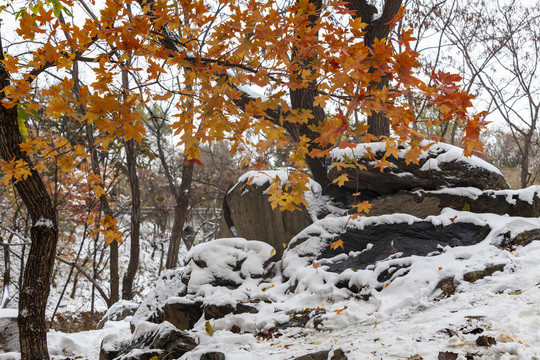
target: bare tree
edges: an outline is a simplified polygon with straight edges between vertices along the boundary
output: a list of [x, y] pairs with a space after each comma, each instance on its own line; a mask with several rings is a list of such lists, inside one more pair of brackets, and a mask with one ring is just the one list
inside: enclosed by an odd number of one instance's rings
[[[534, 177], [531, 167], [531, 159], [537, 150], [538, 116], [540, 108], [540, 91], [538, 71], [540, 44], [540, 10], [538, 6], [522, 0], [487, 2], [479, 0], [432, 0], [428, 1], [408, 0], [407, 5], [412, 13], [405, 19], [416, 27], [419, 40], [416, 48], [428, 59], [426, 73], [438, 66], [456, 70], [463, 76], [463, 88], [468, 91], [474, 91], [478, 94], [477, 109], [489, 111], [487, 119], [503, 120], [516, 143], [519, 152], [520, 180], [522, 188], [528, 186]], [[417, 109], [424, 110], [422, 105]], [[452, 131], [451, 140], [455, 137]], [[455, 125], [451, 130], [456, 131]]]

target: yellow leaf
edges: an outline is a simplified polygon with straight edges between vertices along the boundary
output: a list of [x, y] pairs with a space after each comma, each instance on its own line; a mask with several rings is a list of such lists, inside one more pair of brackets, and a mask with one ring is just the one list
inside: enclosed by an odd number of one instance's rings
[[97, 185], [93, 187], [93, 189], [94, 195], [98, 198], [105, 194], [104, 188], [99, 185]]
[[212, 327], [209, 321], [206, 321], [205, 324], [205, 329], [207, 333], [211, 336], [213, 336], [214, 332]]
[[342, 239], [338, 239], [338, 240], [330, 244], [330, 248], [333, 250], [337, 250], [338, 247], [342, 247], [340, 248], [344, 249], [343, 243]]
[[47, 167], [42, 163], [38, 163], [34, 165], [35, 170], [39, 173], [41, 174], [42, 173], [47, 170]]
[[347, 174], [344, 173], [332, 181], [332, 183], [338, 183], [338, 186], [342, 186], [348, 181], [348, 177]]
[[116, 226], [117, 222], [118, 221], [109, 215], [105, 215], [101, 222], [104, 228], [111, 228]]
[[63, 156], [59, 159], [58, 164], [58, 165], [61, 170], [61, 171], [66, 172], [73, 168], [74, 162], [73, 163], [73, 158], [67, 156]]

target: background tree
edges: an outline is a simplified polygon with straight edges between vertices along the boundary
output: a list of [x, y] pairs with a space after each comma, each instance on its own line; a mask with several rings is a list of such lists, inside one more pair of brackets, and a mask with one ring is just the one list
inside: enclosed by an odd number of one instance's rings
[[[536, 142], [538, 117], [538, 57], [539, 7], [520, 0], [499, 1], [495, 2], [451, 0], [439, 1], [427, 1], [407, 0], [406, 5], [410, 10], [404, 21], [417, 29], [416, 35], [419, 39], [414, 48], [422, 53], [426, 73], [430, 73], [436, 65], [454, 69], [464, 78], [463, 89], [479, 94], [475, 106], [488, 112], [487, 119], [506, 124], [503, 128], [499, 127], [496, 133], [504, 137], [499, 131], [504, 128], [511, 136], [519, 153], [520, 187], [527, 187], [535, 177], [532, 161], [538, 150]], [[453, 144], [460, 126], [451, 126], [441, 130], [442, 136], [447, 138]], [[425, 105], [415, 102], [416, 109], [425, 109]], [[500, 143], [497, 139], [486, 140], [493, 145]]]

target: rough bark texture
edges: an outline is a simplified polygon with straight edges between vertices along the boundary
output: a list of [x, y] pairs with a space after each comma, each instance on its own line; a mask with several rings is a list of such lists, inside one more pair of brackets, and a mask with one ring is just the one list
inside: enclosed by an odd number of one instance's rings
[[[127, 166], [127, 173], [129, 180], [131, 195], [131, 207], [132, 205], [131, 215], [130, 254], [129, 263], [123, 279], [122, 298], [128, 300], [133, 299], [133, 284], [139, 263], [139, 249], [141, 205], [139, 181], [137, 171], [137, 159], [138, 145], [133, 138], [125, 142]], [[122, 72], [122, 83], [124, 90], [124, 99], [126, 100], [128, 96], [127, 91], [129, 87], [128, 71], [124, 69]]]
[[[0, 155], [3, 160], [8, 161], [22, 159], [28, 163], [29, 176], [15, 183], [15, 186], [25, 205], [33, 223], [30, 233], [32, 242], [23, 278], [23, 285], [19, 293], [19, 313], [18, 320], [20, 336], [21, 354], [23, 360], [49, 359], [47, 346], [45, 312], [53, 269], [58, 233], [56, 213], [46, 188], [40, 176], [33, 168], [29, 158], [20, 150], [19, 145], [22, 141], [17, 121], [17, 107], [7, 109], [0, 103]], [[0, 66], [0, 85], [2, 89], [9, 84], [9, 74], [1, 64]], [[0, 46], [0, 58], [4, 58]], [[4, 98], [4, 93], [0, 97]]]
[[[118, 254], [118, 243], [114, 240], [110, 245], [110, 300], [108, 304], [109, 307], [119, 300], [119, 277]], [[99, 163], [98, 153], [95, 144], [92, 125], [88, 124], [86, 126], [86, 133], [91, 157], [92, 171], [102, 178]], [[107, 196], [104, 194], [99, 197], [102, 210], [104, 214], [113, 217], [113, 213], [110, 207]]]
[[140, 197], [139, 179], [137, 173], [137, 145], [133, 139], [126, 142], [127, 169], [131, 192], [131, 201], [132, 209], [131, 214], [130, 257], [129, 264], [123, 279], [122, 298], [130, 301], [133, 297], [133, 283], [139, 264], [139, 249], [140, 227], [141, 202]]
[[[375, 6], [368, 4], [366, 0], [351, 0], [347, 2], [349, 8], [357, 17], [361, 18], [364, 23], [368, 24], [364, 37], [364, 41], [365, 45], [371, 47], [374, 43], [376, 39], [380, 39], [387, 38], [390, 33], [391, 28], [387, 23], [391, 21], [398, 12], [402, 4], [402, 0], [385, 0], [384, 7], [381, 15], [378, 19], [373, 20], [374, 16], [377, 12]], [[389, 123], [383, 112], [374, 112], [367, 120], [369, 127], [368, 132], [376, 136], [390, 136], [390, 131]], [[385, 86], [388, 86], [388, 79], [384, 78], [379, 82], [373, 82], [370, 87], [376, 89], [381, 89]]]
[[[180, 187], [180, 191], [176, 194], [176, 200], [174, 221], [167, 255], [166, 266], [167, 269], [171, 269], [176, 267], [178, 262], [178, 257], [180, 246], [183, 236], [183, 230], [187, 217], [189, 206], [189, 198], [193, 176], [194, 165], [191, 163], [183, 166], [182, 177], [182, 182]], [[192, 244], [185, 241], [185, 245], [189, 250], [191, 248]]]

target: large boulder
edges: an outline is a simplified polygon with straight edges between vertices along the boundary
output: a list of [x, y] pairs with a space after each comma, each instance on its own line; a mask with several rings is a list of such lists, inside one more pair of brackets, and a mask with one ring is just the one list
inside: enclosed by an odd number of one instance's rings
[[100, 355], [100, 360], [111, 360], [115, 359], [132, 360], [149, 360], [155, 357], [162, 358], [168, 357], [176, 359], [195, 348], [196, 343], [189, 333], [179, 330], [169, 323], [156, 324], [148, 323], [140, 324], [129, 342], [120, 347], [115, 342], [111, 342], [108, 337], [104, 338], [101, 346]]
[[133, 316], [139, 307], [139, 304], [135, 302], [126, 300], [120, 300], [111, 306], [99, 322], [96, 329], [102, 329], [108, 321], [120, 321], [130, 316]]
[[[224, 198], [223, 214], [218, 237], [240, 237], [248, 239], [254, 239], [268, 243], [274, 248], [279, 259], [285, 247], [294, 236], [314, 221], [308, 209], [292, 211], [281, 211], [277, 208], [273, 209], [269, 201], [269, 197], [266, 193], [273, 179], [278, 178], [282, 185], [287, 182], [288, 170], [250, 171], [239, 178], [238, 182], [230, 189]], [[312, 181], [309, 185], [310, 195], [322, 193], [319, 185]]]
[[[167, 322], [182, 330], [191, 329], [203, 315], [205, 320], [221, 318], [228, 314], [251, 313], [256, 311], [254, 307], [245, 303], [249, 298], [246, 290], [243, 294], [236, 289], [255, 289], [272, 267], [275, 251], [270, 245], [259, 241], [250, 241], [240, 238], [224, 238], [195, 246], [187, 255], [185, 259], [186, 266], [182, 270], [167, 274], [166, 278], [160, 280], [154, 294], [142, 304], [132, 320], [132, 324], [135, 329], [138, 323], [148, 321], [159, 323]], [[169, 296], [162, 295], [169, 291]]]
[[[386, 152], [385, 143], [371, 143], [367, 144], [358, 144], [355, 148], [335, 149], [331, 152], [332, 161], [346, 163], [353, 160], [367, 169], [361, 170], [355, 166], [338, 167], [334, 166], [328, 171], [331, 182], [346, 173], [348, 179], [343, 185], [355, 192], [368, 191], [378, 193], [379, 195], [392, 194], [402, 190], [411, 190], [415, 189], [434, 190], [444, 187], [450, 188], [459, 187], [474, 187], [480, 189], [490, 189], [494, 190], [507, 189], [509, 186], [501, 172], [494, 166], [475, 156], [467, 157], [463, 156], [463, 149], [444, 143], [436, 143], [421, 153], [418, 160], [418, 164], [411, 163], [407, 164], [405, 158], [408, 148], [401, 149], [397, 157], [390, 156], [387, 160], [391, 163], [381, 171], [376, 161], [382, 159]], [[374, 154], [373, 159], [369, 154], [370, 152]]]
[[532, 186], [526, 189], [512, 190], [487, 190], [483, 191], [472, 187], [466, 188], [443, 189], [438, 191], [427, 191], [421, 190], [412, 192], [406, 191], [401, 191], [395, 194], [387, 195], [374, 199], [370, 202], [372, 206], [369, 215], [380, 215], [398, 213], [406, 213], [420, 218], [424, 218], [431, 215], [439, 215], [444, 208], [451, 208], [457, 210], [465, 210], [477, 213], [491, 213], [502, 215], [529, 217], [540, 217], [540, 186]]
[[[294, 238], [282, 258], [282, 272], [287, 281], [291, 293], [331, 298], [336, 301], [354, 296], [366, 300], [374, 297], [376, 303], [391, 293], [409, 296], [411, 302], [420, 296], [414, 289], [425, 289], [428, 283], [434, 294], [440, 292], [444, 279], [450, 279], [454, 290], [462, 281], [466, 282], [504, 270], [511, 261], [500, 249], [523, 243], [538, 235], [539, 221], [535, 218], [519, 218], [489, 214], [477, 214], [446, 209], [439, 215], [421, 219], [405, 214], [386, 215], [353, 219], [348, 217], [328, 218], [317, 221]], [[520, 242], [521, 237], [526, 237], [526, 241]], [[531, 235], [523, 236], [524, 231]]]

